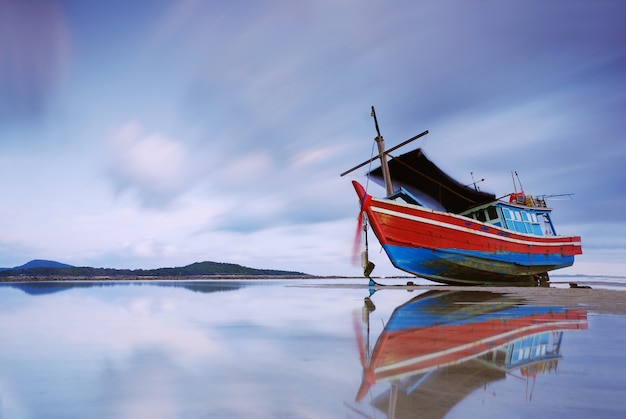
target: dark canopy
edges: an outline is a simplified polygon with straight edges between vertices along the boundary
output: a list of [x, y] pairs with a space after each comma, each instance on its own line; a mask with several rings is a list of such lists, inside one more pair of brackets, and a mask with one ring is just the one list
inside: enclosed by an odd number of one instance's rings
[[[460, 213], [472, 208], [495, 200], [495, 195], [488, 193], [476, 191], [473, 187], [466, 187], [450, 177], [429, 160], [419, 148], [395, 158], [390, 158], [389, 165], [392, 182], [396, 191], [402, 186], [410, 192], [419, 196], [425, 194], [439, 203], [447, 212]], [[382, 181], [383, 177], [380, 167], [367, 174], [375, 180]]]

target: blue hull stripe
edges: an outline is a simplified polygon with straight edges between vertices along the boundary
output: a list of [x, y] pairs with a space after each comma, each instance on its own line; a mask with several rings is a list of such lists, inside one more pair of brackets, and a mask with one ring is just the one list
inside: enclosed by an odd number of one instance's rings
[[567, 309], [562, 307], [516, 306], [498, 310], [497, 311], [470, 316], [466, 313], [461, 312], [455, 313], [442, 313], [443, 309], [448, 308], [438, 300], [431, 301], [428, 299], [397, 308], [384, 329], [388, 332], [423, 328], [446, 325], [451, 326], [459, 326], [468, 324], [485, 322], [497, 319], [503, 321], [549, 314], [558, 314], [567, 312]]
[[572, 265], [574, 261], [574, 256], [565, 256], [557, 254], [531, 254], [507, 252], [495, 252], [467, 251], [454, 249], [436, 250], [387, 245], [383, 247], [394, 266], [405, 271], [424, 277], [448, 277], [471, 281], [476, 280], [487, 279], [491, 276], [516, 276], [531, 275]]

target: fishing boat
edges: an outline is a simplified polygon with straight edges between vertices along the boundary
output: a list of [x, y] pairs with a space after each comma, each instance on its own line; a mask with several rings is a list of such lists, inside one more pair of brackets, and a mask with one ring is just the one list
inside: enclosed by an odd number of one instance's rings
[[[519, 190], [513, 176], [515, 192], [498, 198], [493, 194], [480, 191], [476, 184], [463, 185], [446, 174], [429, 159], [421, 148], [393, 157], [391, 152], [429, 133], [426, 131], [386, 151], [373, 106], [372, 108], [377, 134], [378, 155], [341, 174], [343, 176], [375, 160], [380, 160], [380, 167], [367, 172], [370, 178], [384, 185], [387, 195], [381, 198], [373, 197], [356, 179], [352, 182], [358, 196], [360, 205], [358, 232], [372, 230], [392, 263], [398, 269], [436, 282], [452, 284], [492, 284], [518, 282], [543, 282], [548, 280], [548, 272], [573, 265], [574, 256], [582, 253], [580, 236], [558, 236], [551, 217], [552, 209], [547, 206], [545, 197], [525, 194], [518, 176]], [[362, 255], [365, 276], [369, 278], [374, 265], [367, 258], [367, 246]]]

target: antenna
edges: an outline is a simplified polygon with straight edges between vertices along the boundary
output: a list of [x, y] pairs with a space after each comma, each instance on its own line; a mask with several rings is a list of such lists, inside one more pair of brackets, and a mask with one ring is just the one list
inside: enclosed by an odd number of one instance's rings
[[514, 189], [514, 194], [517, 194], [517, 186], [515, 180], [514, 173], [512, 170], [511, 173]]
[[521, 193], [524, 193], [524, 189], [523, 187], [520, 179], [517, 172], [515, 170], [515, 175], [517, 178], [517, 180], [519, 184], [521, 191]]
[[470, 172], [471, 177], [473, 182], [471, 184], [467, 185], [464, 186], [466, 187], [470, 187], [468, 186], [473, 185], [475, 190], [478, 192], [480, 192], [480, 188], [476, 185], [479, 183], [485, 181], [484, 177], [477, 181], [475, 180], [473, 172]]

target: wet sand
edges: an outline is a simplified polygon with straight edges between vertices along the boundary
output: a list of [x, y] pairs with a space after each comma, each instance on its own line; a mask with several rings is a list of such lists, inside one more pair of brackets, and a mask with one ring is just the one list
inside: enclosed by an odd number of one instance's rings
[[541, 287], [491, 286], [461, 286], [439, 285], [417, 285], [413, 286], [403, 285], [383, 285], [372, 287], [365, 285], [336, 285], [319, 285], [323, 287], [333, 287], [337, 286], [370, 288], [379, 289], [401, 289], [409, 291], [427, 291], [431, 290], [446, 291], [487, 291], [495, 293], [505, 294], [520, 298], [526, 304], [541, 306], [558, 306], [578, 308], [605, 314], [626, 315], [626, 289], [601, 289], [587, 288], [583, 285], [572, 288]]
[[626, 291], [616, 290], [578, 288], [564, 288], [522, 287], [455, 287], [429, 286], [428, 289], [439, 290], [480, 290], [506, 294], [518, 297], [522, 299], [529, 304], [540, 306], [562, 306], [576, 308], [583, 308], [587, 310], [607, 314], [626, 315]]

